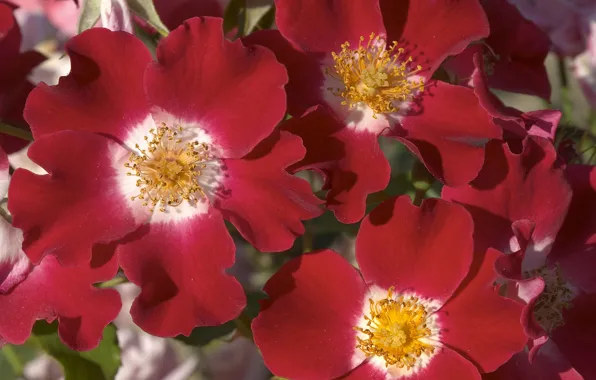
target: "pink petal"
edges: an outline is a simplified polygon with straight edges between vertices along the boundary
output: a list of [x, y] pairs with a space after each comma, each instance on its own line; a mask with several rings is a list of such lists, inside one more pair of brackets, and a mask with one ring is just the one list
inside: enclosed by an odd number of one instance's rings
[[501, 253], [491, 249], [486, 252], [482, 261], [475, 265], [456, 293], [439, 311], [442, 323], [441, 340], [446, 345], [463, 354], [473, 362], [484, 372], [489, 372], [496, 369], [513, 355], [525, 346], [527, 339], [520, 324], [520, 317], [523, 305], [515, 301], [500, 296], [496, 291], [493, 284], [497, 276], [494, 270], [494, 263]]
[[333, 251], [325, 250], [301, 256], [286, 263], [267, 283], [264, 288], [269, 298], [263, 301], [261, 311], [252, 324], [255, 342], [261, 351], [267, 366], [275, 375], [291, 378], [310, 379], [328, 379], [335, 378], [347, 373], [359, 364], [351, 361], [356, 345], [356, 332], [353, 328], [361, 316], [366, 287], [359, 274], [346, 260]]
[[329, 0], [325, 1], [315, 0], [276, 0], [276, 23], [282, 35], [294, 45], [307, 52], [328, 54], [342, 50], [340, 45], [346, 42], [357, 46], [360, 36], [367, 38], [373, 32], [377, 35], [385, 35], [385, 30], [379, 6], [378, 0]]
[[566, 176], [571, 186], [573, 194], [567, 215], [557, 236], [549, 260], [560, 264], [562, 270], [574, 285], [589, 293], [596, 293], [596, 279], [593, 270], [596, 266], [596, 212], [596, 167], [585, 165], [569, 165], [566, 170]]
[[571, 190], [564, 177], [563, 170], [557, 167], [555, 149], [548, 140], [537, 137], [527, 137], [523, 144], [523, 152], [519, 154], [511, 152], [506, 144], [496, 141], [488, 145], [485, 165], [478, 177], [469, 185], [457, 188], [443, 187], [442, 198], [464, 204], [473, 216], [475, 223], [475, 237], [476, 251], [481, 252], [490, 246], [505, 252], [510, 251], [510, 241], [514, 237], [510, 224], [523, 218], [531, 221], [536, 225], [529, 248], [533, 251], [527, 258], [538, 263], [545, 258], [565, 217], [571, 196]]
[[151, 334], [164, 337], [171, 337], [180, 334], [189, 335], [194, 327], [218, 325], [228, 321], [238, 316], [246, 303], [245, 296], [241, 286], [233, 277], [224, 272], [234, 264], [234, 244], [218, 212], [211, 209], [210, 213], [187, 219], [178, 223], [152, 223], [144, 226], [123, 240], [118, 248], [119, 262], [129, 280], [142, 288], [141, 294], [135, 299], [131, 309], [132, 318], [138, 326]]
[[286, 101], [284, 87], [288, 80], [285, 69], [268, 49], [257, 46], [245, 48], [240, 41], [230, 42], [224, 39], [221, 19], [209, 18], [194, 18], [187, 21], [161, 41], [157, 49], [158, 62], [150, 65], [145, 78], [147, 93], [152, 104], [183, 120], [198, 124], [212, 139], [224, 158], [239, 158], [247, 154], [262, 140], [269, 135], [284, 115]]
[[220, 210], [224, 218], [232, 222], [242, 236], [258, 249], [265, 252], [279, 252], [290, 248], [297, 236], [304, 234], [304, 227], [302, 221], [317, 217], [323, 212], [319, 206], [321, 201], [313, 194], [309, 183], [288, 173], [286, 168], [304, 157], [305, 150], [299, 137], [286, 132], [275, 131], [271, 136], [264, 140], [248, 155], [241, 159], [223, 161], [225, 177], [222, 181], [223, 187], [220, 195], [215, 199], [214, 206]]
[[24, 169], [19, 169], [14, 173], [9, 191], [9, 201], [8, 206], [13, 216], [13, 225], [23, 230], [25, 238], [22, 248], [34, 263], [39, 263], [46, 254], [55, 254], [63, 265], [81, 264], [90, 261], [92, 247], [97, 243], [109, 242], [122, 237], [136, 228], [137, 223], [127, 204], [127, 197], [119, 191], [117, 180], [117, 172], [113, 166], [112, 155], [122, 155], [126, 160], [127, 152], [121, 146], [109, 139], [99, 135], [75, 131], [63, 131], [37, 138], [29, 150], [29, 157], [47, 171], [48, 175], [36, 175]]
[[460, 206], [437, 199], [428, 199], [419, 207], [412, 205], [409, 196], [401, 196], [384, 202], [376, 208], [363, 220], [356, 241], [356, 258], [366, 281], [386, 289], [393, 286], [399, 291], [412, 291], [423, 297], [435, 300], [442, 304], [449, 298], [467, 274], [472, 260], [472, 239], [473, 225], [469, 214]]
[[0, 296], [0, 338], [14, 344], [22, 344], [29, 337], [34, 321], [41, 319], [52, 321], [58, 318], [59, 326], [59, 336], [64, 343], [75, 350], [90, 350], [98, 345], [102, 337], [103, 328], [117, 316], [122, 305], [117, 291], [112, 289], [99, 289], [93, 286], [94, 283], [112, 278], [117, 270], [117, 262], [112, 252], [102, 247], [94, 251], [93, 260], [80, 266], [67, 268], [60, 265], [55, 257], [51, 255], [46, 256], [39, 265], [33, 268], [27, 279], [14, 288], [12, 292]]
[[124, 31], [132, 34], [134, 33], [131, 16], [125, 0], [101, 0], [100, 5], [100, 18], [102, 26], [103, 27], [113, 31]]
[[111, 31], [101, 28], [92, 28], [71, 39], [65, 46], [71, 60], [71, 71], [69, 75], [61, 78], [58, 85], [52, 87], [42, 83], [30, 94], [25, 110], [25, 118], [31, 126], [35, 138], [61, 130], [70, 129], [99, 133], [111, 136], [121, 141], [125, 140], [130, 130], [143, 122], [149, 113], [149, 107], [143, 91], [143, 71], [152, 57], [146, 47], [134, 36], [128, 33]]
[[335, 213], [338, 220], [344, 223], [356, 223], [364, 216], [367, 196], [375, 192], [384, 190], [389, 182], [391, 169], [388, 162], [380, 148], [377, 134], [366, 131], [357, 131], [346, 127], [341, 123], [324, 108], [318, 108], [300, 118], [296, 117], [282, 124], [281, 128], [289, 131], [301, 137], [306, 148], [306, 157], [291, 168], [296, 171], [307, 169], [315, 170], [324, 174], [326, 178], [324, 188], [329, 190], [326, 195], [327, 208]]
[[254, 32], [242, 39], [243, 43], [248, 46], [253, 45], [261, 45], [270, 49], [276, 56], [277, 60], [285, 66], [288, 72], [289, 80], [286, 86], [288, 113], [293, 116], [297, 117], [303, 114], [310, 108], [324, 102], [321, 89], [325, 82], [324, 73], [321, 67], [321, 63], [318, 56], [302, 50], [292, 44], [282, 36], [278, 30], [262, 30]]
[[421, 159], [432, 174], [444, 183], [454, 186], [464, 185], [476, 177], [484, 162], [485, 146], [489, 140], [501, 138], [502, 134], [501, 129], [494, 124], [491, 117], [480, 105], [478, 100], [471, 89], [451, 85], [441, 82], [432, 82], [422, 95], [420, 105], [414, 107], [401, 121], [402, 128], [398, 127], [389, 134], [399, 139], [414, 153]]
[[[470, 42], [486, 37], [489, 33], [488, 21], [482, 8], [477, 0], [411, 0], [407, 1], [380, 0], [381, 8], [387, 28], [388, 39], [400, 41], [406, 49], [406, 53], [413, 56], [416, 62], [426, 68], [421, 74], [429, 78], [447, 56], [457, 54], [463, 51]], [[403, 12], [407, 12], [405, 26], [403, 26]]]

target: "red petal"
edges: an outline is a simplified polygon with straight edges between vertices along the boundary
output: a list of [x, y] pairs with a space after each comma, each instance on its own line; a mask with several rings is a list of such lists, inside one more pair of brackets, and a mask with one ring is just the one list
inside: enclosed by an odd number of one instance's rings
[[428, 199], [419, 207], [412, 205], [409, 196], [401, 196], [384, 202], [375, 209], [363, 220], [356, 241], [356, 258], [366, 281], [386, 289], [394, 285], [398, 292], [410, 290], [425, 298], [429, 298], [444, 303], [452, 294], [467, 274], [472, 260], [472, 239], [473, 225], [469, 214], [460, 206], [437, 199]]
[[[461, 53], [470, 42], [489, 36], [489, 28], [485, 13], [477, 0], [461, 0], [457, 1], [447, 0], [412, 0], [400, 2], [405, 4], [396, 5], [397, 1], [389, 0], [381, 0], [381, 8], [388, 30], [388, 36], [390, 40], [397, 40], [404, 46], [408, 55], [412, 55], [415, 62], [429, 68], [421, 73], [429, 78], [447, 56]], [[407, 12], [406, 23], [402, 28], [403, 20], [402, 12]], [[399, 9], [399, 13], [395, 13], [396, 7]]]
[[42, 83], [31, 92], [25, 108], [25, 118], [30, 125], [35, 137], [67, 129], [71, 129], [105, 134], [124, 141], [130, 129], [141, 123], [149, 115], [149, 107], [144, 94], [143, 85], [143, 73], [151, 58], [150, 53], [138, 38], [126, 32], [114, 32], [101, 28], [92, 28], [69, 40], [65, 48], [71, 60], [71, 71], [69, 75], [61, 78], [57, 86], [48, 86]]
[[48, 254], [39, 265], [34, 267], [27, 279], [14, 288], [12, 292], [0, 296], [0, 338], [14, 344], [22, 344], [29, 337], [34, 321], [41, 319], [51, 321], [57, 318], [59, 322], [59, 336], [64, 343], [76, 350], [90, 350], [98, 345], [102, 337], [103, 328], [117, 316], [122, 306], [118, 292], [112, 289], [99, 289], [93, 286], [94, 283], [112, 278], [117, 270], [117, 261], [112, 251], [102, 247], [95, 251], [92, 261], [81, 266], [68, 268], [62, 267], [54, 256]]
[[566, 176], [571, 186], [573, 194], [567, 215], [557, 236], [549, 260], [559, 263], [566, 276], [577, 286], [589, 293], [596, 293], [596, 277], [592, 271], [596, 266], [596, 254], [594, 250], [596, 246], [596, 197], [596, 167], [585, 165], [570, 165], [566, 170]]
[[123, 148], [112, 140], [102, 136], [78, 131], [63, 131], [37, 138], [28, 151], [29, 157], [51, 174], [40, 176], [20, 168], [14, 173], [9, 191], [9, 201], [8, 206], [13, 216], [13, 225], [23, 230], [25, 238], [22, 248], [34, 263], [40, 262], [43, 256], [50, 253], [57, 256], [63, 265], [72, 265], [88, 262], [91, 256], [91, 249], [94, 244], [118, 239], [135, 229], [137, 225], [127, 203], [126, 196], [120, 193], [112, 160], [113, 154], [126, 154]]
[[557, 328], [551, 333], [551, 337], [563, 355], [580, 374], [586, 379], [591, 379], [596, 378], [596, 370], [593, 353], [596, 352], [596, 326], [594, 323], [594, 316], [596, 312], [596, 294], [590, 294], [588, 295], [580, 295], [571, 301], [572, 305], [570, 308], [563, 311], [564, 325]]
[[120, 264], [130, 281], [140, 286], [142, 290], [132, 305], [131, 314], [135, 323], [144, 330], [156, 336], [171, 337], [180, 334], [189, 335], [193, 328], [201, 326], [219, 325], [238, 316], [246, 303], [245, 296], [241, 286], [232, 276], [226, 274], [225, 270], [234, 264], [234, 244], [218, 212], [211, 209], [210, 213], [175, 223], [153, 223], [144, 226], [123, 241], [118, 250]]
[[244, 45], [262, 45], [272, 50], [276, 57], [286, 68], [288, 72], [289, 81], [286, 87], [287, 94], [288, 112], [292, 116], [297, 117], [303, 114], [311, 107], [324, 102], [321, 89], [325, 80], [321, 64], [317, 56], [301, 50], [293, 45], [281, 35], [278, 30], [260, 30], [252, 33], [248, 36], [242, 39]]
[[480, 105], [478, 100], [471, 89], [451, 85], [441, 82], [433, 82], [423, 93], [420, 106], [413, 109], [402, 121], [402, 127], [392, 131], [391, 135], [401, 140], [421, 159], [432, 174], [445, 183], [454, 186], [464, 185], [476, 177], [482, 166], [484, 161], [486, 143], [491, 139], [501, 138], [502, 134], [501, 129], [494, 124], [491, 117]]
[[506, 363], [494, 372], [483, 375], [483, 380], [525, 380], [529, 379], [546, 380], [583, 380], [584, 378], [574, 369], [571, 366], [567, 360], [560, 352], [556, 346], [552, 341], [548, 341], [545, 345], [542, 346], [533, 363], [529, 363], [528, 352], [521, 352], [515, 355]]
[[351, 361], [356, 345], [356, 332], [353, 328], [361, 316], [366, 287], [359, 274], [348, 262], [333, 251], [327, 250], [301, 256], [286, 263], [267, 283], [263, 289], [270, 297], [262, 303], [262, 310], [252, 324], [255, 342], [261, 351], [267, 367], [276, 375], [289, 378], [312, 379], [329, 379], [341, 376], [360, 364]]
[[389, 181], [391, 169], [388, 162], [379, 146], [377, 135], [366, 131], [357, 131], [347, 128], [338, 121], [323, 108], [319, 108], [299, 118], [294, 118], [281, 125], [282, 128], [300, 136], [306, 148], [306, 155], [303, 160], [293, 166], [293, 171], [312, 169], [323, 173], [326, 178], [325, 189], [329, 189], [326, 196], [327, 202], [327, 208], [334, 212], [338, 220], [344, 223], [354, 223], [359, 221], [364, 215], [366, 207], [366, 199], [368, 195], [385, 189]]
[[493, 284], [497, 277], [494, 267], [495, 260], [502, 254], [495, 250], [488, 250], [481, 263], [475, 266], [455, 294], [440, 310], [441, 332], [441, 339], [443, 343], [466, 356], [484, 372], [489, 372], [494, 370], [504, 363], [514, 354], [522, 350], [527, 341], [520, 322], [523, 305], [515, 301], [499, 296], [496, 291]]
[[365, 360], [363, 363], [346, 375], [341, 377], [340, 380], [387, 380], [387, 370], [382, 370], [376, 367], [369, 361]]
[[225, 218], [234, 224], [243, 237], [261, 251], [272, 252], [283, 251], [291, 247], [296, 237], [302, 235], [305, 231], [302, 221], [319, 216], [323, 212], [318, 205], [322, 202], [313, 194], [309, 182], [289, 174], [285, 169], [290, 165], [300, 160], [306, 152], [299, 137], [286, 132], [275, 131], [271, 136], [264, 140], [248, 155], [242, 159], [224, 160], [225, 174], [226, 178], [222, 180], [223, 188], [221, 196], [216, 198], [214, 206], [220, 210]]
[[341, 51], [341, 44], [347, 42], [356, 47], [361, 36], [367, 38], [373, 32], [377, 35], [385, 35], [385, 29], [377, 0], [328, 0], [324, 1], [316, 0], [276, 0], [276, 23], [282, 35], [295, 45], [306, 51], [314, 53], [328, 53]]
[[457, 188], [443, 187], [442, 198], [464, 204], [473, 216], [475, 223], [475, 235], [476, 251], [481, 252], [490, 246], [505, 252], [510, 251], [510, 241], [514, 236], [511, 229], [511, 223], [525, 218], [536, 224], [530, 247], [537, 252], [528, 253], [526, 258], [538, 262], [544, 259], [565, 217], [571, 196], [571, 191], [564, 177], [563, 170], [557, 167], [555, 149], [548, 140], [537, 137], [528, 137], [524, 143], [523, 153], [517, 154], [510, 151], [506, 144], [495, 141], [487, 146], [487, 156], [485, 165], [478, 177], [470, 185]]
[[288, 80], [285, 69], [270, 51], [257, 45], [246, 49], [240, 41], [230, 42], [224, 39], [221, 19], [207, 17], [188, 20], [162, 40], [157, 49], [158, 62], [149, 66], [145, 77], [147, 93], [152, 104], [187, 122], [195, 123], [210, 136], [225, 158], [239, 158], [247, 154], [263, 139], [269, 135], [284, 115], [286, 101], [284, 87]]

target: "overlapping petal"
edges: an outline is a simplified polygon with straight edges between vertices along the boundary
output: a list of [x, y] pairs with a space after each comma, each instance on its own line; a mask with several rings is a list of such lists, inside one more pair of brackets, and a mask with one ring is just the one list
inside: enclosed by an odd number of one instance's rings
[[303, 159], [292, 167], [293, 170], [311, 169], [322, 173], [325, 177], [324, 189], [328, 189], [326, 196], [326, 207], [334, 212], [337, 219], [344, 223], [353, 223], [358, 221], [364, 216], [367, 196], [375, 192], [384, 190], [389, 182], [391, 169], [388, 162], [380, 148], [377, 134], [366, 131], [356, 131], [345, 127], [338, 121], [325, 109], [321, 107], [299, 118], [293, 118], [279, 127], [301, 137], [306, 149], [306, 154]]
[[419, 207], [412, 205], [408, 196], [402, 196], [384, 202], [374, 210], [363, 220], [356, 242], [356, 257], [365, 280], [386, 289], [392, 286], [401, 291], [410, 291], [443, 304], [452, 294], [467, 274], [472, 262], [473, 246], [472, 236], [473, 224], [469, 214], [461, 206], [436, 199], [427, 200]]
[[258, 143], [269, 135], [284, 115], [286, 102], [284, 86], [287, 82], [287, 73], [270, 51], [258, 46], [244, 47], [240, 41], [230, 42], [224, 40], [221, 19], [207, 17], [190, 19], [160, 42], [157, 51], [158, 62], [149, 65], [145, 77], [145, 85], [148, 98], [152, 104], [181, 119], [198, 125], [212, 140], [222, 158], [239, 158], [249, 153]]
[[288, 173], [285, 169], [304, 157], [305, 151], [300, 138], [287, 132], [276, 131], [264, 140], [248, 155], [240, 159], [223, 160], [223, 173], [226, 178], [222, 180], [223, 185], [213, 205], [220, 210], [225, 218], [234, 224], [243, 237], [261, 251], [277, 252], [289, 249], [297, 236], [304, 234], [305, 230], [302, 220], [307, 220], [321, 215], [320, 200], [313, 195], [309, 183]]
[[234, 244], [219, 213], [212, 209], [208, 214], [204, 214], [178, 223], [152, 223], [144, 226], [121, 241], [117, 249], [120, 264], [129, 280], [141, 287], [141, 292], [132, 305], [131, 314], [136, 324], [149, 333], [160, 336], [169, 337], [183, 334], [188, 336], [194, 327], [221, 324], [238, 316], [246, 302], [242, 288], [236, 280], [224, 271], [234, 263]]
[[119, 161], [123, 165], [128, 156], [128, 151], [112, 140], [96, 134], [74, 131], [62, 131], [40, 137], [32, 144], [29, 150], [30, 158], [45, 169], [49, 174], [45, 175], [36, 175], [24, 169], [19, 169], [14, 173], [9, 191], [8, 207], [13, 216], [13, 225], [23, 230], [24, 236], [23, 250], [34, 263], [39, 263], [46, 254], [56, 255], [63, 265], [81, 264], [90, 261], [92, 246], [97, 243], [106, 243], [122, 237], [135, 229], [139, 223], [126, 202], [126, 197], [121, 193], [117, 179], [117, 171], [112, 164]]
[[[143, 88], [143, 76], [145, 68], [151, 60], [151, 54], [138, 38], [126, 32], [114, 32], [100, 28], [93, 28], [71, 39], [66, 46], [66, 50], [71, 60], [71, 73], [61, 78], [58, 85], [52, 87], [42, 83], [32, 91], [27, 102], [24, 115], [32, 130], [35, 138], [62, 130], [80, 130], [108, 135], [123, 142], [131, 130], [146, 119], [149, 113], [149, 106], [146, 100]], [[118, 55], [115, 60], [115, 51]]]
[[326, 250], [301, 256], [285, 264], [265, 285], [264, 290], [269, 298], [262, 302], [262, 310], [252, 324], [255, 342], [262, 352], [267, 366], [276, 375], [290, 378], [311, 379], [327, 379], [340, 377], [361, 363], [351, 362], [356, 342], [356, 332], [353, 328], [360, 316], [366, 291], [366, 287], [358, 272], [343, 258], [333, 251]]

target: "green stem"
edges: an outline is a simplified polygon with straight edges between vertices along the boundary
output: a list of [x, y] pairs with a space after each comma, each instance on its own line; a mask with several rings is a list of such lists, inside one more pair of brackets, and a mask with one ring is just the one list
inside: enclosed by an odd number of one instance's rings
[[11, 366], [17, 378], [23, 376], [24, 366], [14, 349], [11, 345], [5, 345], [0, 351], [2, 352], [7, 360]]
[[234, 320], [235, 325], [238, 332], [239, 333], [243, 336], [249, 339], [253, 340], [253, 336], [252, 331], [250, 327], [251, 323], [251, 319], [243, 313], [240, 316]]
[[26, 140], [31, 141], [33, 141], [33, 137], [31, 132], [27, 130], [22, 129], [0, 122], [0, 133], [5, 134]]
[[420, 206], [425, 197], [427, 190], [428, 189], [417, 188], [415, 191], [413, 202], [414, 205], [419, 206]]
[[127, 283], [128, 281], [129, 280], [125, 277], [117, 277], [110, 280], [100, 283], [95, 286], [98, 288], [111, 288], [123, 283]]

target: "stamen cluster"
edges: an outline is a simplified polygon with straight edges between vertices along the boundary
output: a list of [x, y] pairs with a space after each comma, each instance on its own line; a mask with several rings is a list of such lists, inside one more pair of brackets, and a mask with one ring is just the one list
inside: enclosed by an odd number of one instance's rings
[[542, 277], [545, 284], [544, 290], [537, 300], [534, 307], [534, 315], [538, 323], [548, 332], [564, 324], [563, 311], [572, 307], [573, 292], [564, 279], [559, 264], [552, 268], [544, 266], [528, 272], [528, 277]]
[[125, 166], [131, 170], [127, 175], [139, 177], [135, 184], [139, 189], [139, 194], [131, 197], [132, 200], [137, 199], [144, 200], [143, 205], [150, 207], [152, 212], [157, 206], [161, 212], [165, 212], [167, 206], [176, 207], [184, 201], [195, 203], [199, 197], [205, 197], [205, 193], [199, 182], [199, 178], [209, 159], [208, 144], [196, 142], [198, 141], [184, 142], [180, 136], [183, 131], [183, 127], [170, 128], [163, 122], [159, 128], [149, 130], [151, 136], [143, 137], [147, 142], [147, 148], [142, 150], [137, 143], [136, 148], [139, 153], [133, 152]]
[[366, 335], [366, 338], [358, 337], [357, 347], [367, 356], [379, 356], [385, 360], [386, 366], [395, 365], [400, 368], [405, 368], [409, 369], [415, 366], [422, 353], [430, 354], [434, 352], [434, 346], [422, 341], [423, 338], [429, 338], [432, 333], [427, 324], [428, 313], [425, 307], [416, 296], [403, 296], [393, 297], [393, 287], [388, 290], [387, 298], [377, 301], [369, 298], [370, 306], [369, 314], [364, 316], [367, 328], [355, 327], [356, 330]]
[[398, 43], [394, 41], [391, 46], [387, 47], [387, 41], [382, 37], [371, 32], [367, 45], [363, 45], [364, 37], [361, 37], [357, 49], [352, 49], [349, 42], [342, 44], [340, 53], [332, 53], [334, 64], [333, 70], [327, 70], [328, 74], [335, 77], [343, 82], [345, 88], [328, 88], [332, 93], [343, 98], [342, 104], [353, 108], [359, 104], [364, 103], [372, 109], [375, 115], [380, 114], [397, 112], [399, 103], [412, 100], [417, 93], [424, 91], [424, 80], [409, 80], [409, 77], [423, 68], [419, 65], [412, 71], [409, 66], [412, 61], [411, 56], [404, 60], [399, 60], [405, 49], [397, 47]]

